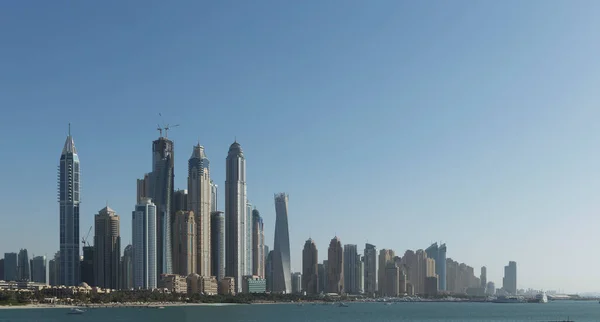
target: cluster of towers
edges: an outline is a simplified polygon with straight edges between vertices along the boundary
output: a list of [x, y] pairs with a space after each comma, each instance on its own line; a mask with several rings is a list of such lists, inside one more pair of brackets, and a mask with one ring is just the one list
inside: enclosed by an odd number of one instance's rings
[[[194, 145], [188, 162], [186, 190], [174, 190], [174, 142], [167, 137], [168, 126], [160, 131], [160, 137], [152, 142], [152, 170], [137, 181], [137, 199], [132, 215], [132, 244], [127, 246], [121, 257], [120, 216], [107, 205], [95, 215], [94, 246], [87, 244], [87, 236], [83, 238], [84, 260], [80, 259], [79, 211], [80, 203], [80, 162], [70, 129], [60, 158], [58, 186], [60, 210], [60, 249], [52, 263], [50, 279], [59, 285], [75, 286], [82, 282], [105, 288], [140, 288], [149, 289], [156, 288], [162, 277], [169, 275], [211, 277], [218, 281], [227, 278], [234, 281], [238, 292], [242, 291], [241, 282], [244, 276], [265, 277], [266, 259], [263, 221], [258, 210], [249, 203], [247, 196], [245, 155], [237, 140], [230, 146], [226, 160], [225, 201], [225, 212], [218, 210], [218, 187], [210, 177], [210, 163], [203, 146]], [[288, 196], [284, 194], [275, 194], [275, 203], [277, 216], [272, 266], [273, 285], [285, 292], [290, 286], [290, 258], [287, 213]]]

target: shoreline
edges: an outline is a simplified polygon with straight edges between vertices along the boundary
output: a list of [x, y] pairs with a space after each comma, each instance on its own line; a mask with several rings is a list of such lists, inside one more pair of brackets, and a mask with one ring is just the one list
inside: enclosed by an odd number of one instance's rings
[[65, 309], [80, 308], [84, 309], [107, 308], [146, 308], [155, 309], [161, 307], [179, 307], [202, 306], [220, 306], [243, 305], [236, 303], [146, 303], [142, 304], [136, 303], [110, 303], [108, 304], [89, 304], [85, 305], [57, 304], [31, 304], [8, 306], [10, 305], [1, 305], [0, 310], [25, 309]]

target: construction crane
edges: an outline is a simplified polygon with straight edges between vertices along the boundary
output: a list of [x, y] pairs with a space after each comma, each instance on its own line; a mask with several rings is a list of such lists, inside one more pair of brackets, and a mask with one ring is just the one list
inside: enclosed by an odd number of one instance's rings
[[85, 237], [82, 237], [82, 242], [85, 248], [85, 246], [89, 246], [88, 247], [90, 246], [88, 240], [90, 234], [92, 229], [92, 227], [91, 225]]
[[166, 124], [168, 125], [165, 125], [163, 129], [164, 129], [165, 133], [165, 138], [168, 138], [168, 130], [174, 127], [178, 127], [179, 125], [180, 124], [172, 125]]

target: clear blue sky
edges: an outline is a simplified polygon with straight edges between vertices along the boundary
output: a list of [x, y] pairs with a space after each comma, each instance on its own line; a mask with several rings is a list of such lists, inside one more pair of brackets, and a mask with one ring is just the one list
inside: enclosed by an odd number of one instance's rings
[[407, 249], [425, 248], [434, 240], [448, 243], [448, 256], [476, 268], [487, 264], [489, 277], [500, 286], [503, 267], [510, 259], [518, 262], [518, 286], [571, 291], [600, 290], [600, 257], [595, 255], [600, 239], [600, 155], [599, 151], [600, 2], [594, 1], [323, 1], [131, 1], [7, 1], [0, 3], [0, 104], [3, 135], [0, 190], [4, 220], [0, 228], [0, 253], [27, 247], [31, 253], [52, 255], [58, 248], [58, 206], [56, 198], [56, 169], [70, 122], [82, 165], [82, 236], [86, 233], [96, 213], [107, 203], [121, 215], [123, 246], [131, 240], [131, 214], [135, 201], [135, 180], [151, 169], [151, 141], [157, 137], [156, 123], [163, 122], [182, 124], [168, 135], [175, 141], [176, 188], [186, 188], [186, 163], [198, 138], [206, 148], [214, 180], [223, 187], [226, 150], [237, 136], [247, 157], [248, 195], [264, 216], [267, 242], [272, 248], [275, 217], [273, 193], [283, 191], [290, 194], [289, 215], [293, 270], [300, 270], [302, 245], [309, 236], [315, 239], [323, 260], [329, 240], [337, 234], [344, 243], [358, 244], [361, 252], [366, 241], [402, 253]]

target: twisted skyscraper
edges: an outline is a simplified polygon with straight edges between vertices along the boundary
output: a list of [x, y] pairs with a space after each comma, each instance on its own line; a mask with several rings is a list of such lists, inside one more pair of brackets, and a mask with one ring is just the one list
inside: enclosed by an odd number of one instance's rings
[[67, 286], [77, 286], [80, 281], [80, 272], [79, 265], [80, 257], [79, 250], [80, 240], [79, 235], [80, 173], [80, 164], [73, 138], [70, 133], [70, 124], [69, 127], [69, 132], [62, 151], [59, 164], [58, 187], [59, 193], [60, 217], [60, 261], [59, 284]]
[[284, 193], [275, 194], [275, 201], [276, 219], [274, 240], [273, 261], [273, 292], [278, 293], [284, 293], [288, 294], [292, 292], [291, 285], [291, 276], [290, 253], [288, 221], [288, 201], [289, 197]]
[[245, 272], [245, 267], [244, 263], [246, 258], [245, 249], [246, 232], [243, 225], [245, 221], [247, 208], [246, 187], [246, 175], [245, 158], [240, 144], [236, 141], [230, 146], [226, 160], [225, 204], [225, 215], [226, 261], [225, 266], [226, 272], [226, 276], [235, 278], [235, 282], [238, 292], [242, 292], [242, 277]]

